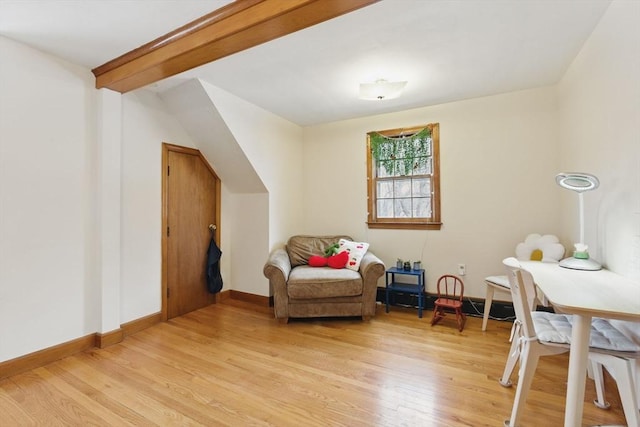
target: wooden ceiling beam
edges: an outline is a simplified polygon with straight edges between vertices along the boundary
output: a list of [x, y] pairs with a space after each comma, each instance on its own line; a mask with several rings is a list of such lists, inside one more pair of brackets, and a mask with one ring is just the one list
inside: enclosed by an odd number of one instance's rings
[[369, 5], [380, 0], [237, 0], [221, 8], [142, 46], [108, 62], [92, 70], [96, 80], [96, 88], [109, 88], [122, 94], [188, 70], [336, 17]]

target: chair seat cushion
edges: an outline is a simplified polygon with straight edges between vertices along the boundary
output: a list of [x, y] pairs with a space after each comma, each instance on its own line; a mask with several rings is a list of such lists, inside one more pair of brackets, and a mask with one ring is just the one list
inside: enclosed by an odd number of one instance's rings
[[[531, 313], [537, 337], [541, 341], [562, 344], [571, 344], [572, 316], [568, 315], [553, 313], [535, 311]], [[608, 320], [600, 318], [594, 318], [591, 326], [590, 343], [590, 347], [606, 350], [610, 350], [628, 352], [636, 352], [640, 351], [640, 347], [612, 325]]]
[[640, 352], [640, 345], [639, 345], [614, 326], [608, 319], [598, 318], [593, 318], [592, 325], [591, 339], [590, 343], [591, 347], [599, 348], [607, 350], [630, 352]]
[[502, 276], [491, 276], [487, 277], [484, 279], [487, 284], [492, 285], [496, 285], [503, 288], [510, 289], [510, 285], [508, 279], [509, 278], [506, 275]]
[[439, 298], [433, 303], [435, 304], [443, 307], [450, 308], [454, 309], [459, 308], [462, 306], [462, 302], [459, 300], [452, 299], [446, 298]]
[[347, 269], [337, 269], [326, 267], [315, 268], [304, 265], [292, 269], [287, 282], [287, 292], [290, 298], [297, 299], [306, 299], [355, 296], [362, 294], [363, 286], [362, 277], [358, 272]]

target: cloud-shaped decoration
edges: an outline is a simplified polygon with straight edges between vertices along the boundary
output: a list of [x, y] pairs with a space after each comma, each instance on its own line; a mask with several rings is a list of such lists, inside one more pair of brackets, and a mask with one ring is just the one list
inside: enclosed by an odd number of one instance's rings
[[531, 234], [526, 237], [524, 242], [518, 244], [516, 248], [516, 257], [520, 260], [532, 260], [546, 262], [557, 262], [561, 260], [565, 253], [565, 249], [563, 245], [559, 243], [559, 239], [553, 235], [546, 235], [542, 236], [538, 234]]

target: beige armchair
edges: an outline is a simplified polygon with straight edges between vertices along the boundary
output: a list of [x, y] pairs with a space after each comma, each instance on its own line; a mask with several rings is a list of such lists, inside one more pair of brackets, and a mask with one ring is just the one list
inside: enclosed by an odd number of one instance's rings
[[285, 324], [290, 317], [297, 318], [347, 316], [360, 316], [366, 321], [375, 315], [377, 286], [378, 279], [385, 273], [385, 267], [379, 258], [369, 251], [363, 256], [358, 272], [347, 268], [337, 269], [326, 267], [311, 267], [306, 263], [311, 255], [323, 255], [326, 248], [342, 239], [353, 241], [349, 236], [308, 236], [298, 235], [290, 238], [285, 248], [276, 249], [272, 251], [263, 269], [264, 275], [268, 278], [273, 291], [275, 317]]

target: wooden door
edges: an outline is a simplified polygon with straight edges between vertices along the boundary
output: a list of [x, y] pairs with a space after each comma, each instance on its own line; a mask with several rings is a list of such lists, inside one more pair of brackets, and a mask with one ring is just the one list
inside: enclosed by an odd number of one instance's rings
[[[198, 150], [164, 144], [163, 149], [163, 172], [165, 176], [163, 190], [163, 319], [169, 319], [203, 307], [215, 302], [215, 295], [209, 293], [206, 284], [206, 256], [211, 235], [209, 225], [219, 223], [219, 213], [220, 181]], [[215, 239], [219, 243], [219, 228]]]

